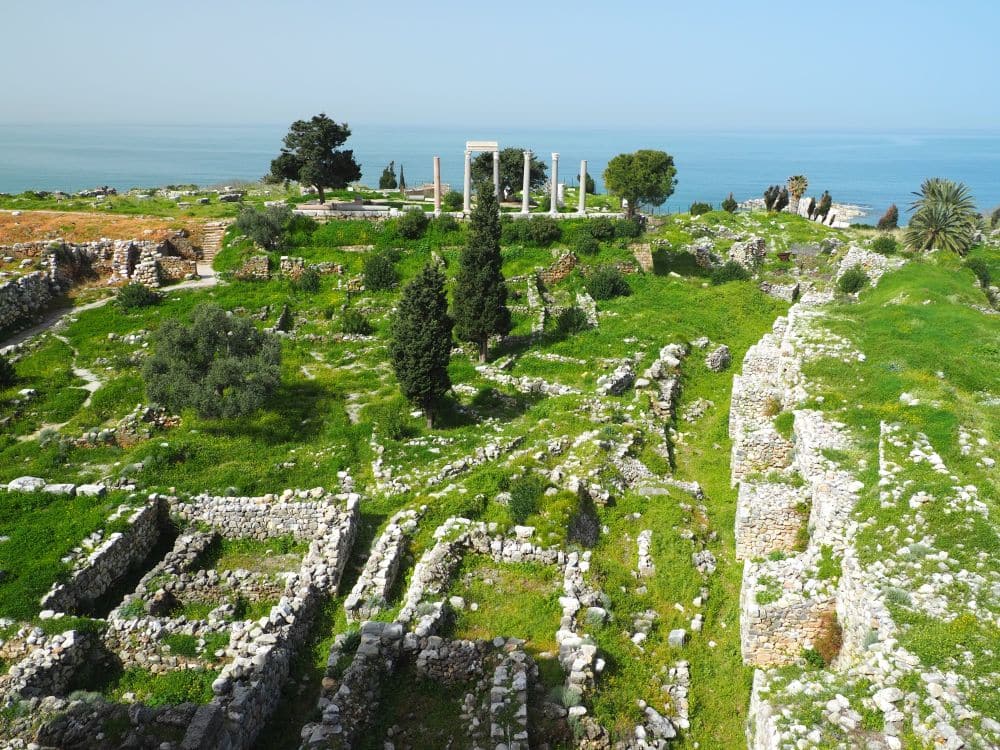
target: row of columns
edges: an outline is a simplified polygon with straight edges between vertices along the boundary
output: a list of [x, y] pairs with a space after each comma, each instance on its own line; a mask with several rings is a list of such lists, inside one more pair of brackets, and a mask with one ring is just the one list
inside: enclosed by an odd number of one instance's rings
[[[533, 153], [529, 150], [524, 150], [524, 157], [522, 196], [522, 213], [529, 213], [530, 185], [530, 172]], [[465, 150], [463, 209], [466, 214], [471, 213], [471, 189], [472, 151]], [[558, 173], [559, 153], [553, 152], [551, 156], [552, 162], [550, 214], [558, 214]], [[441, 182], [440, 157], [436, 156], [433, 158], [434, 168], [434, 205], [436, 214], [441, 213]], [[587, 161], [581, 159], [578, 213], [586, 213], [586, 191]], [[499, 152], [493, 151], [493, 176], [494, 190], [499, 202], [500, 198]]]

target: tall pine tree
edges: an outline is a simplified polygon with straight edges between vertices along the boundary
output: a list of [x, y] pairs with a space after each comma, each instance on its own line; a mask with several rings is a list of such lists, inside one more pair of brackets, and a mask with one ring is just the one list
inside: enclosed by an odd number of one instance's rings
[[500, 247], [501, 231], [499, 207], [492, 183], [482, 181], [477, 188], [477, 201], [471, 215], [469, 239], [460, 256], [454, 296], [454, 316], [458, 338], [476, 343], [479, 347], [481, 361], [486, 362], [489, 336], [507, 334], [511, 328], [511, 315], [506, 305], [507, 295], [506, 283], [501, 270], [502, 260]]
[[404, 289], [393, 321], [389, 349], [392, 365], [404, 396], [424, 411], [429, 429], [433, 426], [435, 413], [442, 398], [451, 386], [448, 370], [452, 341], [453, 320], [448, 315], [444, 275], [435, 265], [429, 264]]

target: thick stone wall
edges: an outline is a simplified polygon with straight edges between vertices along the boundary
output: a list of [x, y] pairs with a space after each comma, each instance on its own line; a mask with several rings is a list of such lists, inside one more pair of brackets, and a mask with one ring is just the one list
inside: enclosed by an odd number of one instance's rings
[[790, 484], [741, 482], [737, 496], [735, 549], [737, 559], [742, 560], [763, 557], [775, 551], [790, 552], [794, 550], [806, 519], [800, 508], [806, 507], [808, 496], [804, 489]]
[[155, 496], [140, 509], [133, 511], [124, 505], [108, 521], [112, 521], [124, 513], [129, 513], [127, 530], [112, 533], [89, 553], [81, 552], [77, 557], [68, 581], [54, 585], [53, 589], [42, 599], [41, 608], [63, 612], [72, 613], [98, 599], [135, 564], [146, 556], [159, 537], [164, 519], [165, 504]]
[[26, 322], [33, 316], [49, 305], [53, 297], [53, 292], [48, 279], [48, 274], [44, 271], [35, 271], [0, 285], [0, 330], [15, 327]]
[[[778, 666], [792, 663], [799, 658], [804, 650], [811, 647], [828, 632], [828, 616], [835, 611], [835, 589], [830, 584], [815, 579], [816, 555], [808, 553], [785, 560], [754, 562], [748, 560], [745, 564], [740, 597], [740, 618], [741, 652], [745, 662], [760, 667]], [[775, 601], [760, 602], [764, 592], [777, 597]]]

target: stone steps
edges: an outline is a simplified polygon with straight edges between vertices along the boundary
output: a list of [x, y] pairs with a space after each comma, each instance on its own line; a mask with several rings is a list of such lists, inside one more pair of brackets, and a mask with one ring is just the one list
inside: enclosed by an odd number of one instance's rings
[[210, 264], [221, 249], [221, 245], [227, 228], [230, 222], [220, 221], [215, 221], [205, 224], [202, 235], [201, 247], [202, 249], [202, 262]]

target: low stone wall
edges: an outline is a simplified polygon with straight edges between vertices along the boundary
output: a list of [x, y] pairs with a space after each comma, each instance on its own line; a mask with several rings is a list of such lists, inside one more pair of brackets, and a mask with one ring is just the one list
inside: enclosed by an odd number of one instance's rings
[[360, 642], [352, 662], [344, 673], [337, 690], [323, 708], [322, 721], [305, 726], [303, 733], [303, 748], [332, 748], [349, 750], [363, 731], [371, 724], [377, 714], [382, 684], [394, 671], [402, 652], [404, 629], [401, 623], [366, 622], [361, 626]]
[[8, 674], [6, 705], [20, 698], [35, 698], [50, 695], [59, 695], [65, 692], [78, 668], [86, 661], [92, 644], [89, 636], [70, 629], [61, 634], [48, 637], [43, 641], [35, 643], [33, 649], [24, 660], [10, 667]]
[[567, 252], [560, 256], [555, 263], [545, 269], [539, 271], [538, 277], [544, 286], [550, 286], [558, 283], [568, 277], [579, 264], [579, 260], [577, 256], [571, 252]]
[[234, 274], [235, 278], [240, 280], [255, 281], [267, 281], [270, 277], [270, 268], [268, 255], [256, 255], [247, 258], [239, 269]]
[[800, 284], [796, 282], [786, 284], [782, 284], [773, 282], [760, 282], [759, 287], [764, 293], [779, 299], [792, 303], [798, 300], [800, 293]]
[[[317, 608], [325, 598], [337, 590], [353, 544], [360, 514], [360, 497], [353, 493], [334, 495], [321, 491], [317, 494], [328, 499], [323, 503], [300, 503], [304, 506], [316, 506], [307, 518], [318, 516], [326, 520], [325, 525], [316, 528], [316, 535], [298, 573], [289, 577], [284, 595], [264, 621], [233, 624], [229, 650], [233, 657], [213, 684], [214, 700], [199, 710], [180, 747], [187, 749], [218, 748], [222, 750], [235, 750], [250, 747], [281, 699], [281, 688], [288, 676], [292, 658], [306, 638]], [[252, 536], [258, 532], [272, 537], [274, 529], [286, 529], [290, 512], [273, 529], [263, 525], [252, 509], [261, 498], [241, 498], [242, 506], [252, 510], [249, 519], [250, 533], [240, 533], [236, 536]], [[214, 498], [223, 510], [213, 513], [207, 498], [202, 497], [199, 505], [209, 516], [231, 525], [232, 515], [241, 505], [229, 503], [230, 498]]]
[[52, 590], [42, 599], [41, 608], [70, 613], [74, 613], [98, 599], [134, 565], [146, 556], [159, 537], [164, 519], [165, 504], [154, 495], [145, 506], [135, 511], [124, 505], [108, 521], [114, 521], [124, 513], [130, 513], [126, 531], [112, 533], [89, 553], [82, 551], [78, 554], [68, 581], [54, 585]]
[[401, 511], [392, 517], [374, 545], [370, 555], [351, 593], [345, 598], [344, 605], [348, 620], [358, 620], [374, 617], [385, 605], [390, 591], [395, 582], [410, 537], [416, 528], [418, 520], [426, 506], [423, 506], [420, 511], [410, 510]]
[[192, 276], [197, 276], [197, 261], [192, 259], [188, 259], [177, 257], [161, 257], [158, 261], [159, 276], [161, 280], [167, 282], [180, 281]]
[[195, 656], [178, 655], [165, 648], [164, 639], [166, 635], [188, 635], [200, 640], [210, 635], [229, 634], [232, 625], [227, 622], [188, 621], [182, 618], [171, 618], [143, 617], [132, 619], [110, 619], [101, 639], [103, 646], [124, 668], [139, 667], [157, 675], [192, 668], [219, 668], [224, 659], [205, 651]]
[[261, 540], [287, 535], [303, 540], [321, 538], [340, 513], [336, 495], [318, 488], [313, 490], [286, 490], [281, 496], [267, 495], [260, 497], [221, 497], [200, 495], [187, 499], [170, 499], [171, 512], [187, 522], [207, 524], [223, 536], [231, 538], [253, 538]]

